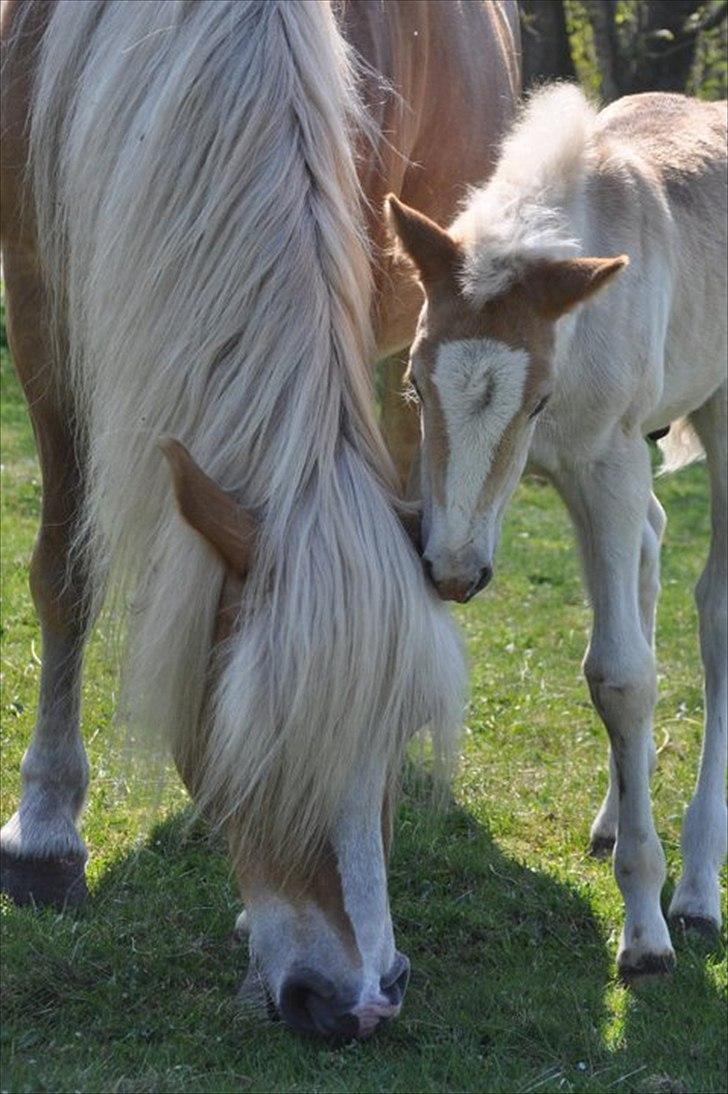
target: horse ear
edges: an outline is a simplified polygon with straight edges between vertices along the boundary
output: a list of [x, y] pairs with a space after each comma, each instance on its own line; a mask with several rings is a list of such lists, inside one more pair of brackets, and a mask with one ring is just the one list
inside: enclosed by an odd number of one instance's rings
[[613, 277], [629, 264], [629, 256], [621, 255], [613, 258], [579, 258], [539, 263], [526, 277], [526, 283], [535, 299], [538, 310], [548, 319], [555, 320], [605, 287]]
[[446, 231], [428, 217], [403, 203], [390, 193], [385, 200], [385, 210], [389, 224], [407, 257], [412, 261], [424, 283], [433, 282], [454, 274], [463, 257], [460, 246]]
[[201, 470], [183, 444], [174, 438], [165, 438], [159, 444], [170, 465], [176, 501], [181, 515], [218, 553], [231, 571], [241, 579], [245, 578], [252, 564], [257, 538], [257, 524], [253, 517]]

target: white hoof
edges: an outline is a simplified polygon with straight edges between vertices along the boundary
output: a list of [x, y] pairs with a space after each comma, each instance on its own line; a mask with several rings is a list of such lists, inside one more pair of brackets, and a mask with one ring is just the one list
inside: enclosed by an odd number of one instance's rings
[[708, 938], [719, 935], [722, 921], [720, 902], [720, 888], [717, 876], [707, 873], [701, 878], [690, 879], [687, 875], [683, 875], [673, 895], [669, 908], [668, 917], [670, 921], [686, 930], [692, 930]]
[[619, 977], [624, 983], [632, 983], [641, 978], [666, 975], [674, 970], [676, 961], [667, 926], [661, 916], [659, 922], [655, 922], [650, 930], [645, 924], [626, 925], [621, 938], [617, 961]]

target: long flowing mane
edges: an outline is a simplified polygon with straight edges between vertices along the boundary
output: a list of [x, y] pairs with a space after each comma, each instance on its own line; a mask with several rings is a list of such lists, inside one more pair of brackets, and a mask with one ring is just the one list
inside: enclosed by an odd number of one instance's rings
[[122, 708], [126, 719], [180, 742], [198, 734], [223, 571], [214, 553], [178, 518], [158, 440], [167, 433], [179, 437], [211, 476], [260, 516], [260, 550], [244, 591], [239, 623], [221, 659], [201, 773], [201, 797], [220, 816], [238, 813], [243, 851], [265, 842], [288, 861], [325, 836], [350, 775], [373, 759], [395, 764], [408, 733], [430, 722], [443, 745], [459, 720], [463, 683], [461, 650], [447, 615], [432, 595], [393, 510], [389, 466], [373, 415], [368, 373], [371, 288], [351, 137], [364, 122], [350, 58], [329, 4], [249, 0], [112, 2], [60, 0], [44, 35], [31, 122], [31, 166], [40, 242], [61, 341], [68, 345], [77, 418], [91, 468], [82, 535], [99, 591], [110, 583], [125, 613], [127, 629]]
[[573, 236], [566, 211], [586, 172], [590, 133], [597, 114], [579, 88], [569, 84], [555, 84], [534, 93], [526, 102], [519, 120], [504, 142], [495, 172], [485, 187], [471, 191], [465, 208], [451, 229], [464, 244], [467, 257], [464, 273], [464, 290], [475, 299], [484, 300], [499, 294], [513, 281], [525, 263], [548, 258], [562, 258], [579, 252], [579, 243]]

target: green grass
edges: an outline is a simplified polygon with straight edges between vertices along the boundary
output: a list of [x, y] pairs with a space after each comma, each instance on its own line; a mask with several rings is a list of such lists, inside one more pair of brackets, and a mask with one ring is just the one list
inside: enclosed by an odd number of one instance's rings
[[[89, 906], [74, 917], [3, 907], [3, 1091], [725, 1091], [726, 953], [677, 940], [679, 967], [673, 978], [632, 995], [615, 981], [614, 960], [622, 905], [608, 865], [585, 857], [589, 825], [605, 787], [605, 735], [591, 709], [579, 667], [589, 620], [567, 517], [550, 489], [530, 482], [521, 488], [507, 524], [495, 587], [459, 614], [472, 659], [472, 692], [463, 765], [449, 810], [435, 816], [411, 790], [399, 810], [390, 895], [399, 945], [413, 959], [413, 977], [402, 1018], [373, 1042], [336, 1049], [299, 1040], [281, 1027], [236, 1009], [234, 993], [244, 974], [245, 954], [228, 943], [238, 904], [226, 860], [199, 831], [184, 831], [186, 798], [172, 774], [152, 811], [149, 788], [139, 789], [109, 735], [115, 683], [103, 661], [103, 634], [93, 642], [85, 682], [84, 730], [94, 775], [83, 830], [91, 851]], [[664, 560], [664, 588], [658, 638], [662, 690], [655, 733], [662, 752], [653, 787], [657, 824], [668, 855], [670, 887], [678, 874], [679, 821], [693, 785], [701, 734], [701, 678], [691, 591], [706, 551], [708, 523], [704, 467], [657, 484], [670, 518]], [[2, 730], [4, 819], [17, 805], [19, 760], [31, 732], [39, 668], [37, 625], [27, 589], [27, 563], [37, 522], [40, 487], [30, 428], [21, 397], [3, 350], [3, 571]]]

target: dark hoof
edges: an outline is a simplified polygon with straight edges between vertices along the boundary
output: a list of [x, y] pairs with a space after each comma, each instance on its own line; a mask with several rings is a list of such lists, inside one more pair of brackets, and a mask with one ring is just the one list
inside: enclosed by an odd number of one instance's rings
[[675, 955], [671, 953], [649, 955], [640, 958], [636, 963], [631, 963], [628, 958], [620, 963], [618, 971], [619, 978], [623, 985], [629, 987], [641, 986], [659, 978], [663, 978], [674, 971], [676, 963]]
[[85, 877], [85, 857], [80, 856], [57, 859], [37, 859], [21, 858], [4, 851], [0, 855], [0, 889], [16, 904], [22, 906], [31, 905], [48, 906], [61, 910], [80, 906], [86, 899], [88, 892]]
[[673, 930], [687, 937], [696, 937], [712, 945], [720, 940], [720, 925], [712, 918], [695, 915], [678, 915], [670, 917], [669, 924]]
[[590, 841], [589, 852], [590, 856], [597, 859], [604, 859], [612, 856], [615, 843], [615, 838], [606, 836], [596, 836]]

